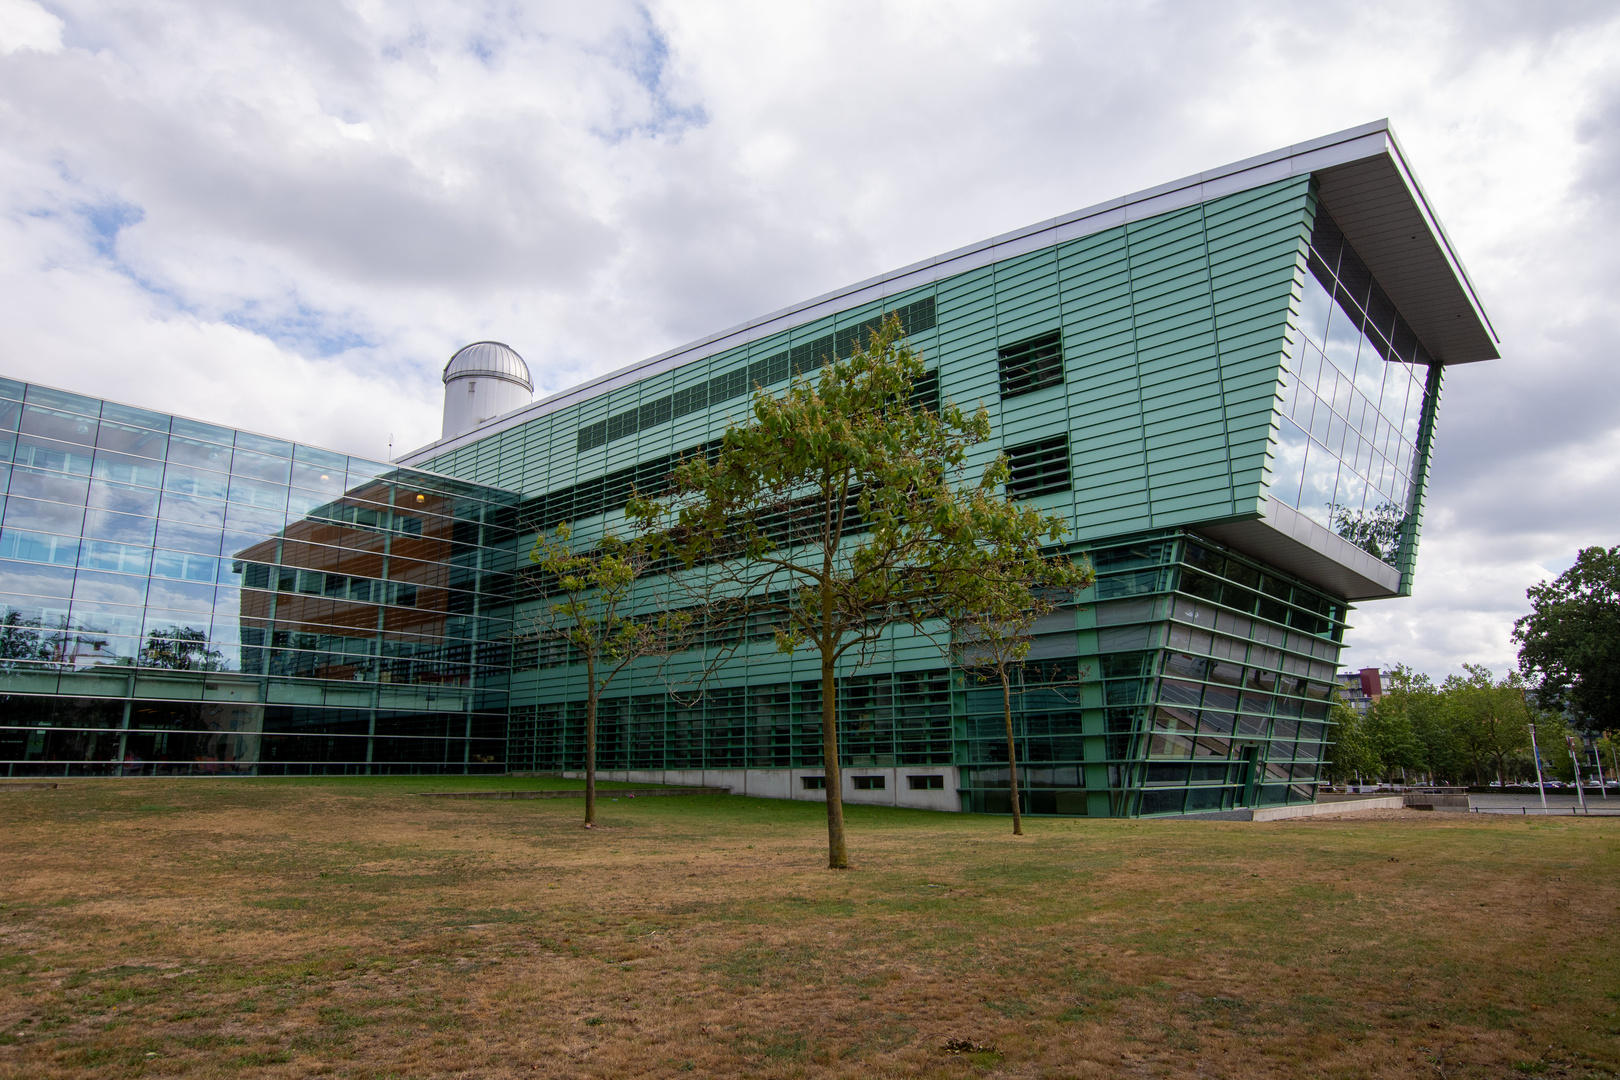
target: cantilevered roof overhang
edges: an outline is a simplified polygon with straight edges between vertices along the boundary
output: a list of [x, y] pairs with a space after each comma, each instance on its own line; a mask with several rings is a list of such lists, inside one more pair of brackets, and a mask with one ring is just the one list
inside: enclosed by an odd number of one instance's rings
[[1387, 120], [1381, 120], [1191, 176], [995, 237], [811, 299], [639, 362], [528, 405], [459, 436], [429, 444], [398, 459], [409, 466], [646, 378], [834, 313], [880, 301], [974, 269], [1066, 241], [1289, 178], [1310, 175], [1316, 179], [1320, 199], [1432, 356], [1444, 365], [1498, 358], [1497, 339], [1473, 286], [1409, 167]]
[[1383, 145], [1381, 151], [1339, 164], [1314, 170], [1319, 198], [1434, 359], [1446, 365], [1500, 358], [1497, 338], [1470, 279], [1406, 162], [1387, 120], [1377, 122], [1360, 141]]

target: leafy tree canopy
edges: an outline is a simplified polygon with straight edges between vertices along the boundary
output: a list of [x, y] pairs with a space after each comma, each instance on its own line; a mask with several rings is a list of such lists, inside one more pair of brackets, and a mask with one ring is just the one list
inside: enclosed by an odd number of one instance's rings
[[1551, 582], [1543, 581], [1527, 591], [1533, 611], [1515, 622], [1513, 637], [1520, 644], [1519, 665], [1537, 686], [1541, 705], [1571, 710], [1574, 720], [1589, 733], [1620, 729], [1620, 546], [1605, 549], [1597, 546], [1581, 549], [1573, 566]]
[[660, 513], [674, 515], [669, 530], [685, 563], [722, 595], [743, 600], [752, 615], [768, 620], [783, 653], [806, 647], [820, 658], [830, 868], [846, 868], [834, 675], [841, 660], [855, 659], [901, 624], [924, 628], [943, 617], [947, 593], [978, 560], [1034, 552], [1063, 535], [1064, 520], [1011, 502], [999, 490], [1008, 477], [1005, 456], [994, 457], [975, 480], [967, 474], [969, 449], [992, 435], [987, 410], [967, 412], [948, 401], [935, 408], [913, 399], [914, 386], [925, 374], [923, 358], [904, 341], [899, 322], [892, 315], [853, 356], [825, 365], [814, 380], [799, 378], [781, 395], [757, 391], [749, 421], [729, 429], [715, 458], [697, 457], [675, 470], [676, 493]]

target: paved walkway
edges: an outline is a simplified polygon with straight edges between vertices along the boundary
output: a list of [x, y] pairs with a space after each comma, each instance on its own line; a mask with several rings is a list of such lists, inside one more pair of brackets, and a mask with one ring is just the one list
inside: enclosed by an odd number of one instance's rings
[[[1566, 815], [1582, 813], [1574, 790], [1547, 791], [1547, 810], [1543, 810], [1538, 794], [1471, 794], [1470, 800], [1473, 811], [1481, 813], [1538, 815], [1543, 814]], [[1586, 812], [1594, 816], [1620, 816], [1620, 793], [1611, 790], [1607, 801], [1596, 788], [1586, 792]]]

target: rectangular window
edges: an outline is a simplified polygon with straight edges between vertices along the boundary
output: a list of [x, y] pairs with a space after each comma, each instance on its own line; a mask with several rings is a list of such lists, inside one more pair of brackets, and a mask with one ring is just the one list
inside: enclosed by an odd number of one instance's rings
[[609, 417], [607, 423], [606, 437], [609, 442], [635, 434], [638, 429], [638, 422], [639, 410], [634, 409]]
[[672, 397], [665, 396], [647, 404], [642, 405], [638, 411], [637, 430], [644, 430], [658, 425], [671, 419]]
[[907, 777], [910, 790], [942, 790], [944, 786], [944, 777], [940, 775], [912, 775]]
[[711, 379], [709, 383], [708, 398], [711, 405], [741, 396], [749, 391], [746, 368], [740, 368]]
[[874, 776], [855, 776], [851, 778], [855, 790], [884, 790], [886, 786], [885, 777], [881, 775]]
[[800, 778], [803, 790], [825, 790], [826, 784], [825, 776], [804, 776]]
[[1007, 484], [1007, 491], [1010, 498], [1020, 499], [1067, 491], [1071, 489], [1068, 437], [1066, 433], [1007, 449], [1011, 474]]
[[695, 386], [678, 391], [673, 396], [673, 413], [675, 417], [681, 417], [706, 409], [708, 404], [708, 383], [702, 383]]
[[789, 352], [785, 350], [774, 355], [753, 363], [747, 368], [750, 387], [767, 385], [786, 380], [789, 376]]
[[607, 421], [604, 420], [581, 428], [578, 434], [578, 450], [583, 451], [604, 445], [606, 441], [607, 429]]
[[1064, 380], [1061, 331], [1053, 331], [998, 349], [1001, 398], [1005, 399], [1062, 384]]

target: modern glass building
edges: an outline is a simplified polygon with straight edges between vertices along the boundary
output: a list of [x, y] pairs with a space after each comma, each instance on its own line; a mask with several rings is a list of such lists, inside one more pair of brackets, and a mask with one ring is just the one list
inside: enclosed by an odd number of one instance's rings
[[504, 757], [515, 495], [485, 486], [0, 378], [0, 440], [8, 483], [0, 517], [0, 760], [7, 775], [114, 775], [502, 770]]
[[[565, 652], [535, 648], [527, 632], [541, 599], [525, 551], [535, 532], [568, 520], [582, 542], [619, 525], [631, 486], [657, 487], [679, 456], [718, 440], [757, 387], [772, 391], [849, 352], [873, 323], [892, 311], [930, 364], [921, 398], [986, 404], [996, 428], [978, 463], [1004, 451], [1012, 463], [1008, 495], [1068, 516], [1075, 555], [1092, 559], [1099, 580], [1078, 603], [1043, 620], [1023, 677], [1017, 716], [1026, 813], [1116, 816], [1222, 812], [1315, 799], [1343, 633], [1353, 602], [1410, 594], [1444, 368], [1497, 357], [1495, 336], [1469, 281], [1386, 124], [1376, 123], [1188, 178], [945, 254], [708, 337], [547, 399], [486, 416], [529, 382], [520, 358], [492, 342], [467, 347], [448, 366], [445, 437], [389, 466], [352, 464], [325, 504], [288, 502], [285, 519], [238, 539], [221, 523], [216, 583], [234, 639], [208, 637], [232, 677], [258, 686], [264, 712], [259, 768], [269, 765], [272, 696], [294, 686], [323, 694], [319, 723], [349, 723], [329, 752], [296, 742], [299, 767], [418, 767], [382, 730], [444, 746], [430, 766], [567, 772], [583, 768], [583, 676]], [[811, 657], [778, 655], [764, 633], [747, 641], [698, 694], [679, 690], [683, 662], [621, 675], [602, 707], [598, 766], [621, 778], [728, 785], [740, 793], [822, 799], [819, 668]], [[881, 652], [839, 672], [846, 800], [988, 812], [1010, 809], [1000, 700], [951, 668], [928, 637], [897, 634]], [[441, 599], [404, 604], [395, 582], [429, 583], [346, 560], [351, 546], [392, 566], [416, 497], [438, 500], [436, 547], [415, 541], [412, 574], [447, 559]], [[174, 675], [151, 659], [183, 651], [161, 613], [122, 638], [131, 686]], [[86, 525], [18, 531], [60, 538], [83, 576], [98, 503], [79, 499]], [[64, 640], [77, 608], [27, 610], [28, 631]], [[165, 611], [166, 561], [153, 554], [145, 604]], [[313, 703], [278, 706], [275, 733], [292, 736], [294, 709], [314, 718]], [[141, 692], [126, 692], [127, 719], [96, 731], [132, 730]], [[34, 709], [92, 695], [37, 690]], [[302, 447], [283, 454], [296, 480]], [[410, 664], [396, 652], [412, 624]]]

